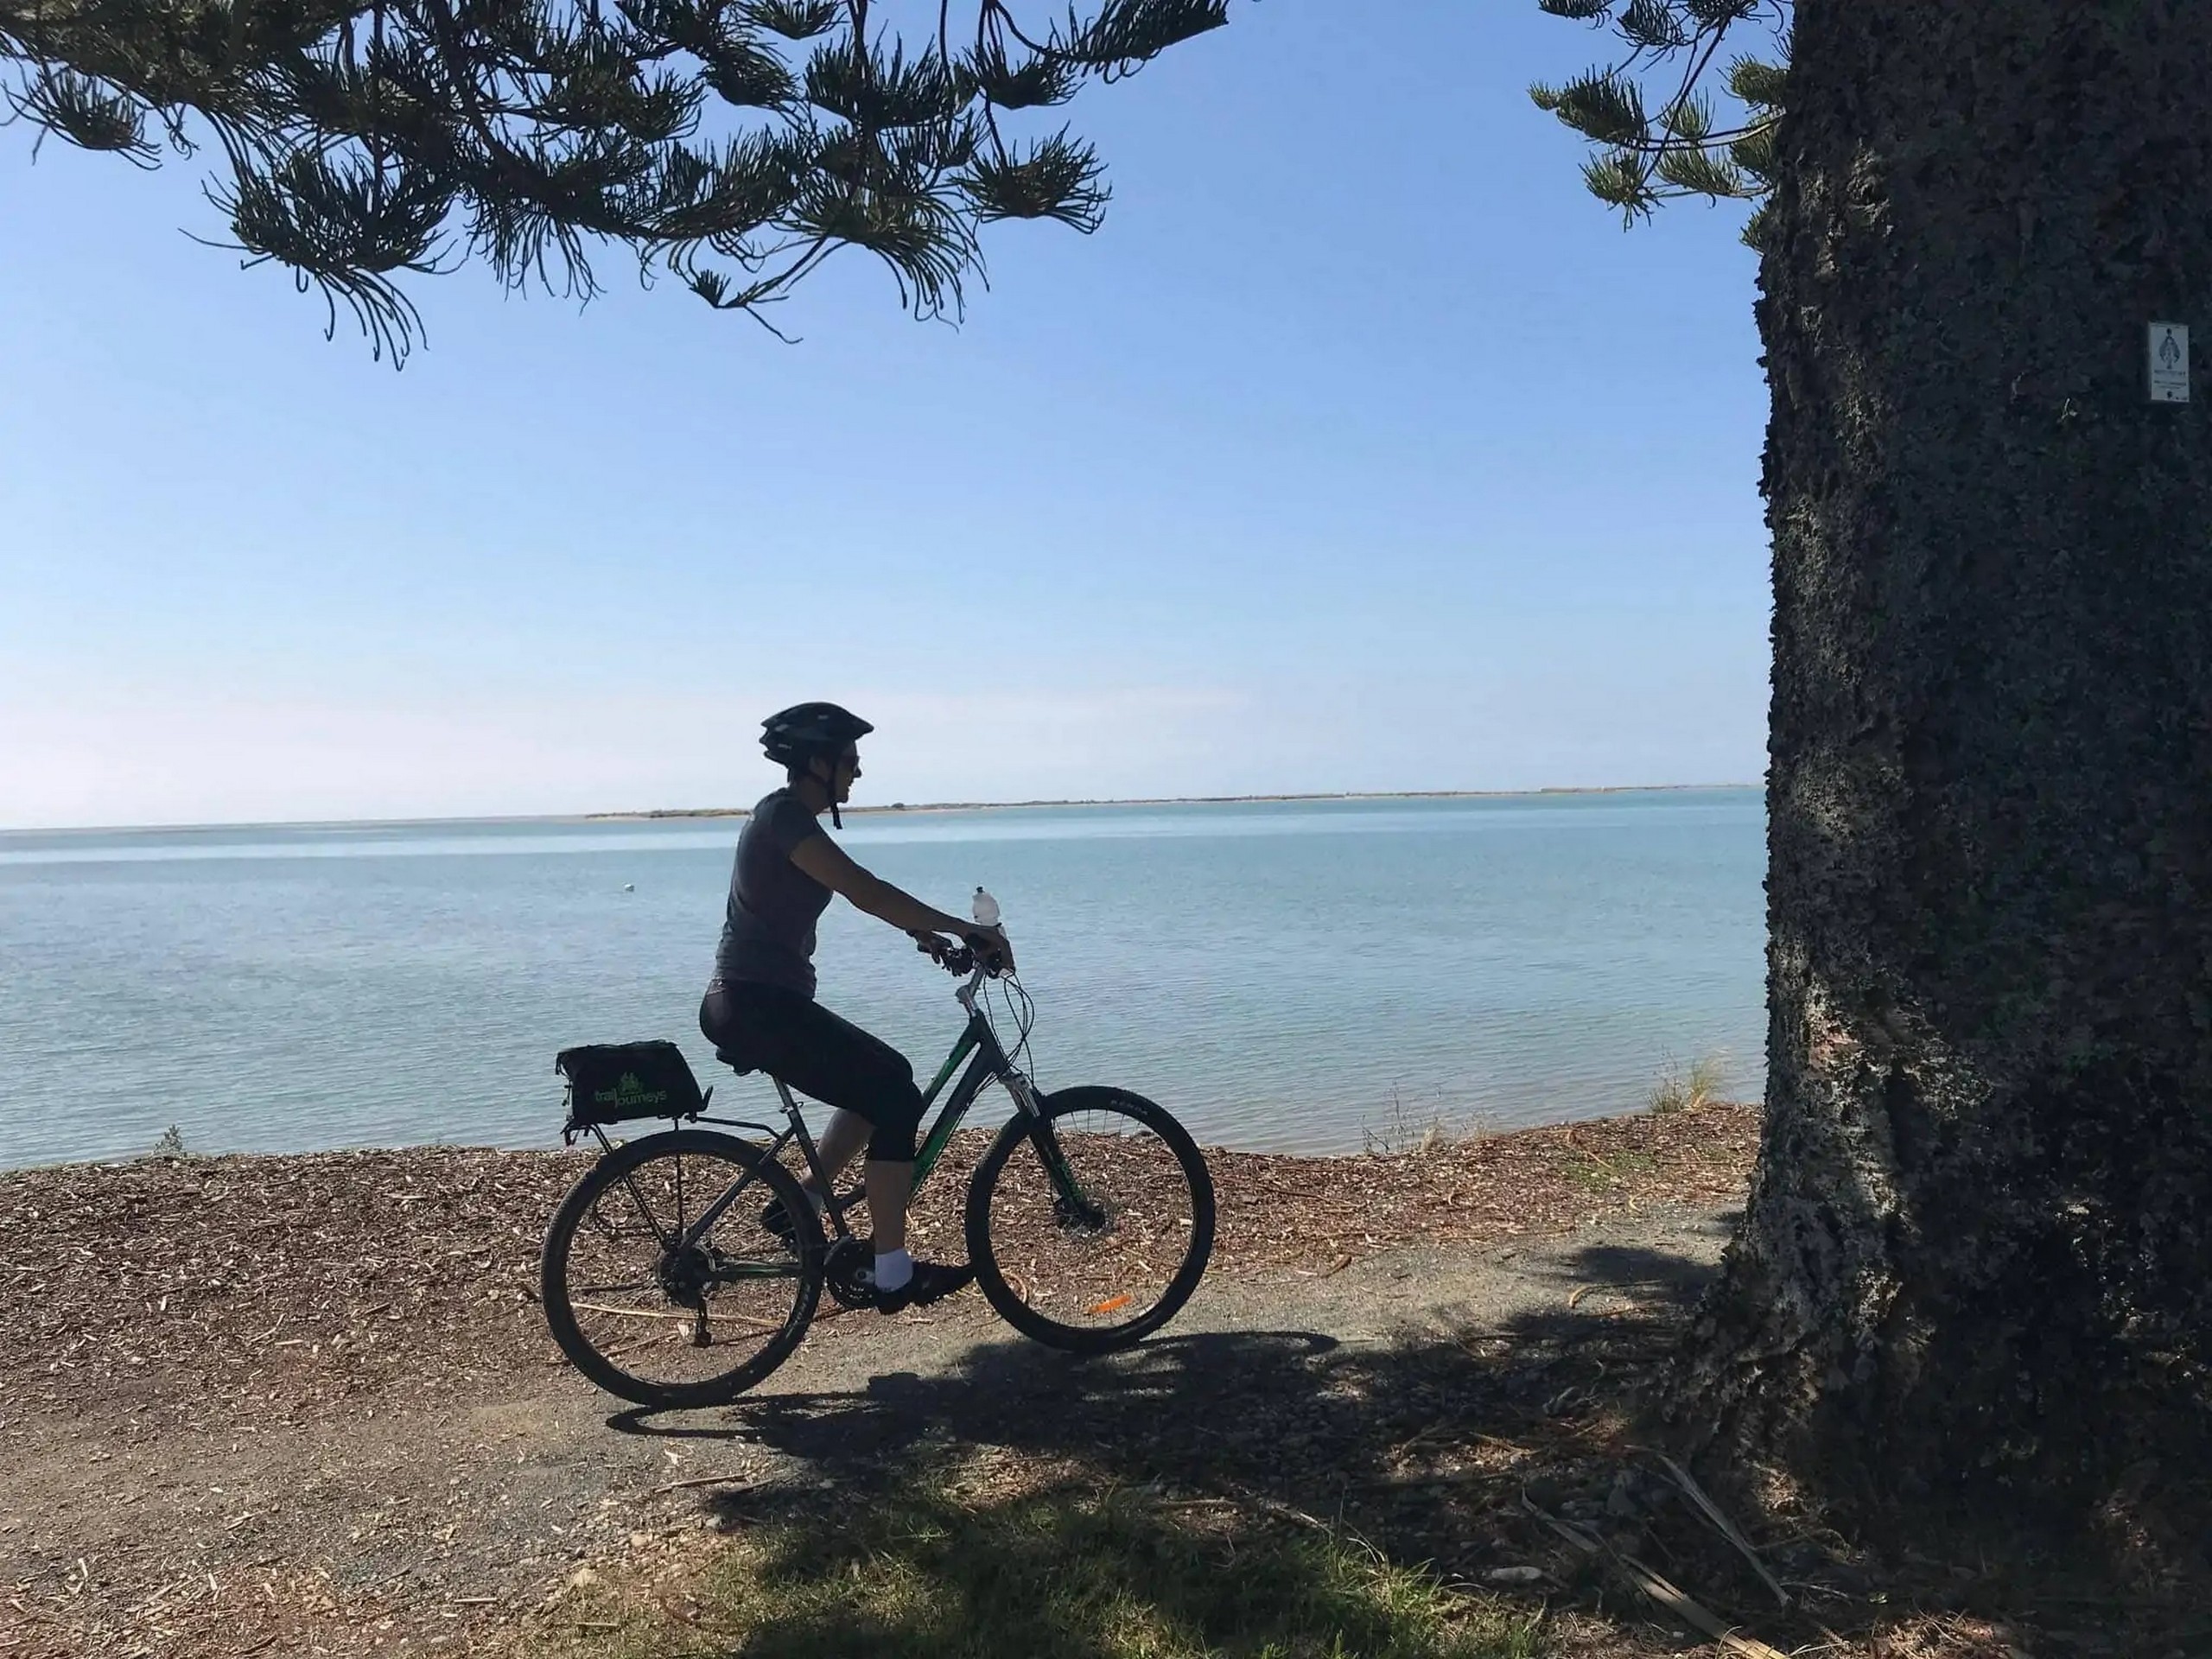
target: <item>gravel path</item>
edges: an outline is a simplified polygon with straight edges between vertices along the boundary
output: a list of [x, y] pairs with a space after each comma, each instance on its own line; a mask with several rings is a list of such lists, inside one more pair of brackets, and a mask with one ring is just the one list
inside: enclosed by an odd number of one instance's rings
[[[1335, 1249], [1214, 1274], [1166, 1334], [1131, 1354], [1085, 1363], [1033, 1346], [1005, 1329], [975, 1294], [895, 1319], [845, 1313], [822, 1319], [785, 1370], [734, 1408], [647, 1419], [623, 1410], [569, 1371], [489, 1250], [417, 1309], [369, 1284], [295, 1338], [260, 1332], [259, 1362], [225, 1363], [237, 1319], [208, 1325], [190, 1372], [159, 1360], [166, 1312], [148, 1318], [138, 1361], [96, 1364], [62, 1332], [0, 1353], [0, 1419], [12, 1453], [0, 1476], [0, 1655], [175, 1656], [464, 1650], [491, 1643], [586, 1570], [696, 1543], [700, 1529], [730, 1524], [732, 1493], [798, 1484], [862, 1486], [931, 1445], [949, 1441], [1028, 1457], [1103, 1452], [1157, 1474], [1218, 1440], [1253, 1471], [1304, 1455], [1365, 1459], [1358, 1480], [1392, 1480], [1383, 1448], [1344, 1440], [1309, 1382], [1325, 1362], [1343, 1380], [1348, 1358], [1517, 1330], [1573, 1305], [1584, 1320], [1677, 1306], [1720, 1249], [1720, 1205], [1655, 1198], [1636, 1184], [1582, 1199], [1590, 1214], [1553, 1230], [1488, 1243], [1389, 1243], [1361, 1257]], [[16, 1301], [62, 1273], [117, 1275], [114, 1264], [25, 1261], [21, 1232], [10, 1238]], [[332, 1275], [300, 1262], [289, 1272], [310, 1302]], [[0, 1191], [22, 1212], [48, 1171]]]

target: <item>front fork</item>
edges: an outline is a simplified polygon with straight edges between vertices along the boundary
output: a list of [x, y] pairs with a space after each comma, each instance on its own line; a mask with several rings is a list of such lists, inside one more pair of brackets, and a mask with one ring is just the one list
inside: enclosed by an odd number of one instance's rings
[[1001, 1072], [1000, 1079], [1020, 1110], [1033, 1119], [1042, 1119], [1042, 1109], [1031, 1083], [1025, 1075], [1009, 1067]]
[[1029, 1120], [1029, 1136], [1053, 1190], [1055, 1216], [1063, 1224], [1096, 1230], [1104, 1226], [1107, 1219], [1103, 1208], [1084, 1194], [1060, 1143], [1052, 1122], [1044, 1112], [1028, 1078], [1009, 1067], [1001, 1079], [1022, 1114]]

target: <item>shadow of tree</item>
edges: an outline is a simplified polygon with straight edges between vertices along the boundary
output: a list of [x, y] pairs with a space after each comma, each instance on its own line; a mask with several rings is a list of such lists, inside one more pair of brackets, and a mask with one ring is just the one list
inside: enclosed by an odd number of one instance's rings
[[1078, 1659], [1173, 1659], [1176, 1656], [1377, 1656], [1393, 1659], [1523, 1659], [1535, 1652], [1536, 1614], [1450, 1593], [1431, 1579], [1325, 1531], [1284, 1528], [1237, 1509], [1198, 1508], [1071, 1475], [995, 1492], [978, 1492], [942, 1468], [892, 1491], [770, 1513], [751, 1526], [695, 1599], [728, 1653], [804, 1659], [876, 1651], [912, 1659], [1042, 1655]]
[[[2037, 1654], [2192, 1655], [2186, 1606], [2102, 1605], [2090, 1630], [2054, 1625], [2031, 1592], [2054, 1564], [2046, 1558], [1872, 1560], [1787, 1508], [1737, 1517], [1790, 1599], [1787, 1608], [1660, 1459], [1650, 1408], [1669, 1352], [1710, 1268], [1683, 1254], [1606, 1244], [1573, 1253], [1552, 1270], [1557, 1300], [1491, 1326], [1431, 1325], [1359, 1343], [1294, 1329], [1171, 1334], [1122, 1354], [1084, 1360], [1014, 1339], [976, 1344], [944, 1374], [884, 1373], [857, 1391], [758, 1394], [716, 1414], [671, 1421], [633, 1412], [611, 1421], [625, 1432], [754, 1441], [798, 1466], [798, 1478], [708, 1498], [724, 1529], [774, 1542], [747, 1570], [785, 1592], [855, 1572], [855, 1540], [916, 1587], [881, 1634], [889, 1652], [926, 1654], [949, 1606], [980, 1630], [1000, 1616], [969, 1604], [1055, 1580], [1046, 1562], [1061, 1562], [1066, 1606], [1007, 1637], [1073, 1656], [1154, 1650], [1094, 1642], [1096, 1621], [1160, 1620], [1201, 1651], [1300, 1653], [1300, 1646], [1237, 1645], [1223, 1633], [1272, 1629], [1258, 1613], [1294, 1603], [1293, 1580], [1347, 1584], [1347, 1559], [1424, 1568], [1421, 1583], [1518, 1595], [1525, 1613], [1549, 1601], [1554, 1635], [1579, 1618], [1612, 1620], [1595, 1654], [1674, 1651], [1692, 1632], [1625, 1583], [1618, 1562], [1631, 1557], [1675, 1582], [1730, 1625], [1747, 1624], [1778, 1647], [2000, 1658], [2034, 1629]], [[1478, 1647], [1402, 1646], [1374, 1607], [1414, 1592], [1393, 1580], [1362, 1584], [1337, 1611], [1345, 1653], [1517, 1652], [1507, 1626], [1485, 1627]], [[1211, 1548], [1268, 1590], [1224, 1608], [1211, 1570], [1176, 1552]], [[798, 1646], [743, 1644], [744, 1652], [861, 1651], [802, 1643], [813, 1615], [783, 1607], [760, 1615]], [[1011, 1578], [975, 1573], [955, 1560], [962, 1544], [995, 1555]], [[1569, 1548], [1556, 1522], [1588, 1541]]]

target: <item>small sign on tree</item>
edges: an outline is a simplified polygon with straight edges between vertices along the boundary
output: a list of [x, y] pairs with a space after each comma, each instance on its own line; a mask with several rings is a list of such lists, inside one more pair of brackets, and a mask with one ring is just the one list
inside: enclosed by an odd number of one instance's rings
[[2184, 404], [2190, 402], [2189, 328], [2185, 324], [2152, 321], [2148, 331], [2149, 397], [2155, 404]]

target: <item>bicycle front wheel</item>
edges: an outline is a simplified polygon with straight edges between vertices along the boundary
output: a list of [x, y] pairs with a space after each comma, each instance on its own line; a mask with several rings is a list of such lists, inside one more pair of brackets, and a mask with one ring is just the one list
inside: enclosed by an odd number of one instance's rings
[[1017, 1114], [988, 1150], [972, 1178], [966, 1206], [966, 1240], [980, 1287], [995, 1310], [1017, 1331], [1046, 1344], [1077, 1352], [1100, 1352], [1127, 1346], [1164, 1325], [1185, 1304], [1204, 1274], [1214, 1237], [1217, 1206], [1210, 1173], [1189, 1134], [1157, 1103], [1122, 1090], [1084, 1086], [1040, 1096], [1039, 1116]]
[[[548, 1230], [541, 1262], [543, 1300], [550, 1331], [565, 1355], [587, 1378], [620, 1398], [661, 1409], [721, 1404], [770, 1374], [797, 1347], [817, 1307], [823, 1280], [823, 1241], [811, 1207], [791, 1175], [745, 1141], [703, 1130], [678, 1130], [652, 1135], [616, 1147], [591, 1168], [560, 1205]], [[772, 1200], [796, 1224], [789, 1246], [766, 1225], [763, 1214]]]

